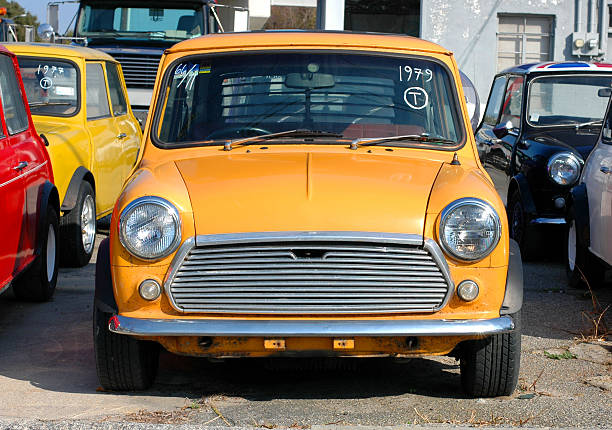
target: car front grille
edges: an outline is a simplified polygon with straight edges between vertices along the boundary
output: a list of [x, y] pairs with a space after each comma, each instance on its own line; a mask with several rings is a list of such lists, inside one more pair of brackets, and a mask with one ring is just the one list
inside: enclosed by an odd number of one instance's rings
[[118, 53], [112, 52], [111, 55], [121, 64], [127, 88], [134, 88], [153, 89], [161, 55], [152, 55], [132, 54]]
[[[339, 241], [317, 240], [293, 241], [261, 241], [191, 246], [178, 253], [165, 286], [167, 294], [175, 308], [183, 312], [254, 314], [329, 314], [435, 312], [443, 306], [454, 287], [441, 253], [433, 241], [427, 246], [343, 240]], [[432, 253], [431, 243], [437, 251]]]

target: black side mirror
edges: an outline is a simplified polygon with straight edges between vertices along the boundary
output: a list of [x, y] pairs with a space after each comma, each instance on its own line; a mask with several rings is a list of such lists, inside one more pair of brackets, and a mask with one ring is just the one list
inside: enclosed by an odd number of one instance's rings
[[501, 124], [493, 128], [493, 132], [497, 138], [501, 139], [509, 134], [510, 130], [512, 130], [514, 127], [511, 121], [507, 121], [504, 125]]
[[604, 98], [609, 98], [612, 93], [612, 88], [600, 88], [598, 91], [598, 96]]

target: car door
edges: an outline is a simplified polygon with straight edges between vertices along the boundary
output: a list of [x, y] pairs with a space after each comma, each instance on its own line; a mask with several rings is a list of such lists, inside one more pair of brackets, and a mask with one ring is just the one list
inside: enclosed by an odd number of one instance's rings
[[601, 139], [591, 153], [585, 167], [584, 178], [586, 182], [589, 207], [590, 235], [590, 251], [612, 265], [612, 145], [612, 110], [609, 109], [603, 127]]
[[2, 112], [2, 128], [0, 132], [0, 200], [2, 204], [2, 222], [0, 222], [0, 235], [3, 239], [0, 245], [0, 291], [12, 278], [15, 268], [16, 257], [19, 249], [19, 239], [21, 235], [24, 213], [24, 203], [25, 195], [23, 181], [19, 170], [15, 169], [18, 163], [14, 148], [9, 144], [4, 123], [4, 115]]
[[506, 75], [502, 75], [495, 78], [492, 85], [482, 122], [475, 135], [478, 151], [481, 162], [484, 166], [486, 158], [490, 147], [497, 138], [493, 132], [493, 128], [497, 125], [501, 108], [507, 80]]
[[136, 120], [129, 112], [125, 88], [123, 82], [121, 71], [119, 67], [116, 63], [106, 62], [106, 69], [107, 79], [112, 111], [116, 128], [118, 132], [117, 139], [121, 142], [122, 152], [120, 163], [122, 167], [122, 181], [123, 183], [134, 166], [140, 145], [141, 136], [140, 127]]
[[489, 150], [486, 156], [484, 165], [494, 181], [495, 187], [503, 202], [507, 204], [507, 197], [510, 180], [513, 175], [511, 169], [511, 165], [513, 150], [517, 142], [522, 119], [522, 111], [523, 89], [524, 78], [521, 76], [513, 76], [508, 78], [500, 114], [497, 126], [506, 126], [508, 130], [507, 134], [501, 138], [497, 138], [491, 141]]
[[110, 106], [104, 69], [102, 62], [86, 62], [86, 94], [87, 126], [92, 139], [92, 158], [91, 167], [96, 183], [96, 210], [98, 217], [111, 211], [115, 201], [118, 196], [122, 186], [122, 177], [124, 168], [121, 163], [122, 155], [122, 145]]
[[[0, 91], [2, 118], [2, 127], [0, 141], [0, 202], [2, 202], [2, 221], [0, 225], [0, 236], [2, 240], [0, 247], [0, 288], [30, 261], [34, 252], [35, 244], [38, 190], [41, 172], [41, 160], [33, 138], [23, 95], [13, 60], [8, 55], [0, 54]], [[27, 199], [33, 200], [28, 206]]]

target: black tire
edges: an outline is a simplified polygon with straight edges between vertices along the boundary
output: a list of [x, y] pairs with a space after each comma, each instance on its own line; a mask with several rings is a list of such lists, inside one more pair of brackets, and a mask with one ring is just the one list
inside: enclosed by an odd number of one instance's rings
[[514, 239], [518, 243], [521, 250], [521, 255], [524, 260], [531, 260], [535, 258], [539, 255], [539, 232], [534, 228], [530, 228], [527, 222], [527, 218], [521, 198], [520, 193], [516, 190], [512, 195], [508, 203], [507, 208], [510, 238]]
[[120, 391], [128, 391], [147, 390], [153, 383], [157, 373], [159, 358], [159, 347], [158, 343], [138, 340], [130, 336], [113, 333], [108, 329], [108, 321], [111, 315], [100, 311], [94, 305], [93, 324], [94, 348], [97, 374], [100, 384], [105, 390]]
[[33, 262], [26, 270], [13, 284], [13, 290], [18, 299], [23, 300], [41, 302], [48, 301], [53, 295], [55, 291], [57, 282], [59, 262], [59, 252], [58, 248], [59, 240], [59, 223], [57, 211], [52, 207], [48, 207], [45, 216], [46, 216], [43, 229], [40, 233], [41, 249], [40, 253]]
[[484, 397], [507, 396], [513, 393], [517, 385], [520, 366], [521, 337], [520, 311], [512, 316], [516, 327], [511, 333], [493, 335], [481, 340], [466, 341], [461, 344], [460, 353], [461, 383], [465, 393], [473, 397]]
[[95, 217], [95, 195], [92, 186], [84, 180], [80, 185], [76, 202], [75, 207], [60, 218], [60, 233], [62, 238], [61, 247], [61, 264], [66, 267], [82, 267], [89, 263], [93, 253], [94, 248], [93, 244], [86, 247], [83, 241], [82, 227], [82, 214], [85, 203], [89, 198], [93, 199], [94, 204], [93, 225], [93, 236], [95, 241], [96, 226]]

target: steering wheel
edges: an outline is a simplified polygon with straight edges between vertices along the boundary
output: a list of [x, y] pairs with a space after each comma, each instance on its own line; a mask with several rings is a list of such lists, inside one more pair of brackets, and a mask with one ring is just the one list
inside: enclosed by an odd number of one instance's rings
[[262, 128], [249, 126], [245, 127], [241, 127], [228, 127], [219, 129], [214, 131], [207, 136], [206, 136], [205, 140], [211, 140], [217, 138], [227, 138], [231, 139], [251, 137], [267, 134], [271, 134], [270, 131]]

